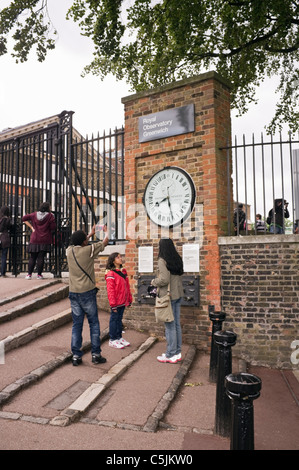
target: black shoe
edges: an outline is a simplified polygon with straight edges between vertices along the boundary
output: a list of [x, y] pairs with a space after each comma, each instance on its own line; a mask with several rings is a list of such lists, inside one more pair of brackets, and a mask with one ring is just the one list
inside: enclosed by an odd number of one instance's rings
[[106, 358], [102, 357], [101, 355], [97, 356], [98, 355], [92, 355], [92, 363], [98, 364], [105, 363], [107, 361]]
[[77, 366], [81, 364], [82, 364], [82, 358], [80, 357], [75, 356], [72, 358], [72, 362], [73, 366]]

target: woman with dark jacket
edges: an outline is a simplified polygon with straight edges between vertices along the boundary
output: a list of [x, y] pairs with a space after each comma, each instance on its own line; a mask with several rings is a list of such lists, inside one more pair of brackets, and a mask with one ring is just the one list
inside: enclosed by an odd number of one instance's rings
[[1, 266], [1, 276], [5, 277], [6, 273], [6, 268], [7, 256], [10, 245], [11, 245], [10, 238], [11, 221], [9, 208], [7, 206], [3, 206], [0, 211], [0, 247], [2, 251]]
[[158, 270], [156, 278], [151, 281], [151, 285], [158, 287], [158, 296], [163, 297], [167, 292], [168, 284], [170, 284], [170, 294], [173, 313], [174, 317], [174, 321], [170, 322], [165, 322], [165, 332], [167, 344], [166, 352], [157, 358], [158, 362], [171, 363], [176, 363], [181, 361], [181, 356], [182, 336], [180, 320], [180, 313], [181, 299], [184, 294], [182, 282], [183, 266], [183, 262], [181, 257], [176, 250], [172, 240], [168, 238], [160, 240], [159, 244], [158, 265]]
[[285, 219], [289, 218], [288, 204], [285, 200], [281, 199], [275, 199], [274, 204], [274, 209], [271, 209], [268, 214], [267, 222], [270, 226], [270, 230], [269, 228], [270, 233], [283, 234], [285, 233]]
[[28, 273], [25, 279], [31, 279], [35, 264], [37, 267], [38, 274], [37, 279], [43, 279], [42, 275], [44, 264], [44, 258], [46, 253], [51, 251], [51, 247], [53, 234], [56, 228], [56, 225], [54, 216], [51, 212], [50, 205], [48, 202], [44, 202], [36, 212], [22, 216], [22, 220], [32, 231], [28, 248], [28, 252], [30, 253], [30, 257], [28, 265]]
[[122, 254], [115, 252], [109, 256], [106, 267], [107, 270], [105, 275], [108, 299], [111, 309], [109, 328], [110, 339], [109, 342], [109, 346], [119, 349], [121, 349], [131, 344], [122, 338], [122, 320], [125, 307], [131, 305], [132, 301], [132, 297], [127, 272], [122, 266]]

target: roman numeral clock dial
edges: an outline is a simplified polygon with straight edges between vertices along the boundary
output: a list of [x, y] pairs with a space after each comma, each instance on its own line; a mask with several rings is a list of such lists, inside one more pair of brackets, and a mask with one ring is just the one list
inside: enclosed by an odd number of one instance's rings
[[172, 227], [183, 223], [189, 216], [193, 209], [195, 201], [195, 187], [193, 181], [188, 173], [180, 168], [176, 167], [165, 167], [152, 176], [147, 185], [144, 192], [143, 201], [147, 214], [154, 223], [162, 227]]

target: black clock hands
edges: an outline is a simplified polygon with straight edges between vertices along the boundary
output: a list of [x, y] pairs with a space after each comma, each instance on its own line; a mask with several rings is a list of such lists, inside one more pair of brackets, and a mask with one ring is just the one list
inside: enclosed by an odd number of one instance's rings
[[158, 206], [163, 202], [168, 199], [169, 199], [168, 195], [167, 197], [163, 198], [160, 202], [156, 201], [155, 205]]
[[170, 200], [169, 193], [169, 186], [167, 189], [168, 194], [167, 197], [168, 201], [168, 205], [171, 217], [171, 219], [173, 219], [173, 215], [172, 213]]
[[168, 205], [170, 213], [171, 219], [173, 219], [173, 214], [171, 208], [170, 198], [169, 193], [169, 187], [167, 187], [167, 189], [168, 195], [161, 200], [162, 201], [157, 201], [155, 202], [155, 206], [159, 207], [161, 203], [162, 203], [167, 200], [168, 201]]
[[171, 207], [171, 205], [169, 197], [168, 198], [168, 204], [171, 217], [171, 219], [173, 219], [173, 215]]

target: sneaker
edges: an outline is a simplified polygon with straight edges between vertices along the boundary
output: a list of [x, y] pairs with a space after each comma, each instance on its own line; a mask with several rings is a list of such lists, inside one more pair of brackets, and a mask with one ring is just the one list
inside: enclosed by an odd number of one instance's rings
[[165, 355], [167, 354], [162, 354], [162, 355], [157, 357], [157, 360], [160, 362], [165, 363], [169, 363], [174, 364], [178, 362], [177, 357], [176, 355], [173, 356], [169, 358]]
[[37, 279], [42, 280], [44, 279], [43, 275], [37, 275]]
[[82, 364], [82, 358], [77, 356], [73, 356], [72, 361], [73, 366], [77, 366], [81, 364]]
[[92, 355], [92, 363], [99, 364], [107, 362], [106, 358], [105, 358], [100, 355], [99, 356], [97, 355]]
[[115, 348], [119, 349], [123, 349], [124, 347], [124, 345], [118, 340], [109, 340], [109, 346]]
[[[176, 356], [178, 362], [181, 362], [182, 361], [182, 357], [180, 352], [179, 354], [178, 354], [172, 357], [175, 357]], [[164, 353], [159, 357], [163, 357], [164, 359], [166, 358], [166, 354]]]
[[32, 276], [29, 274], [27, 274], [25, 278], [25, 279], [30, 280], [32, 279]]
[[130, 343], [123, 338], [120, 338], [119, 342], [125, 347], [130, 346]]

